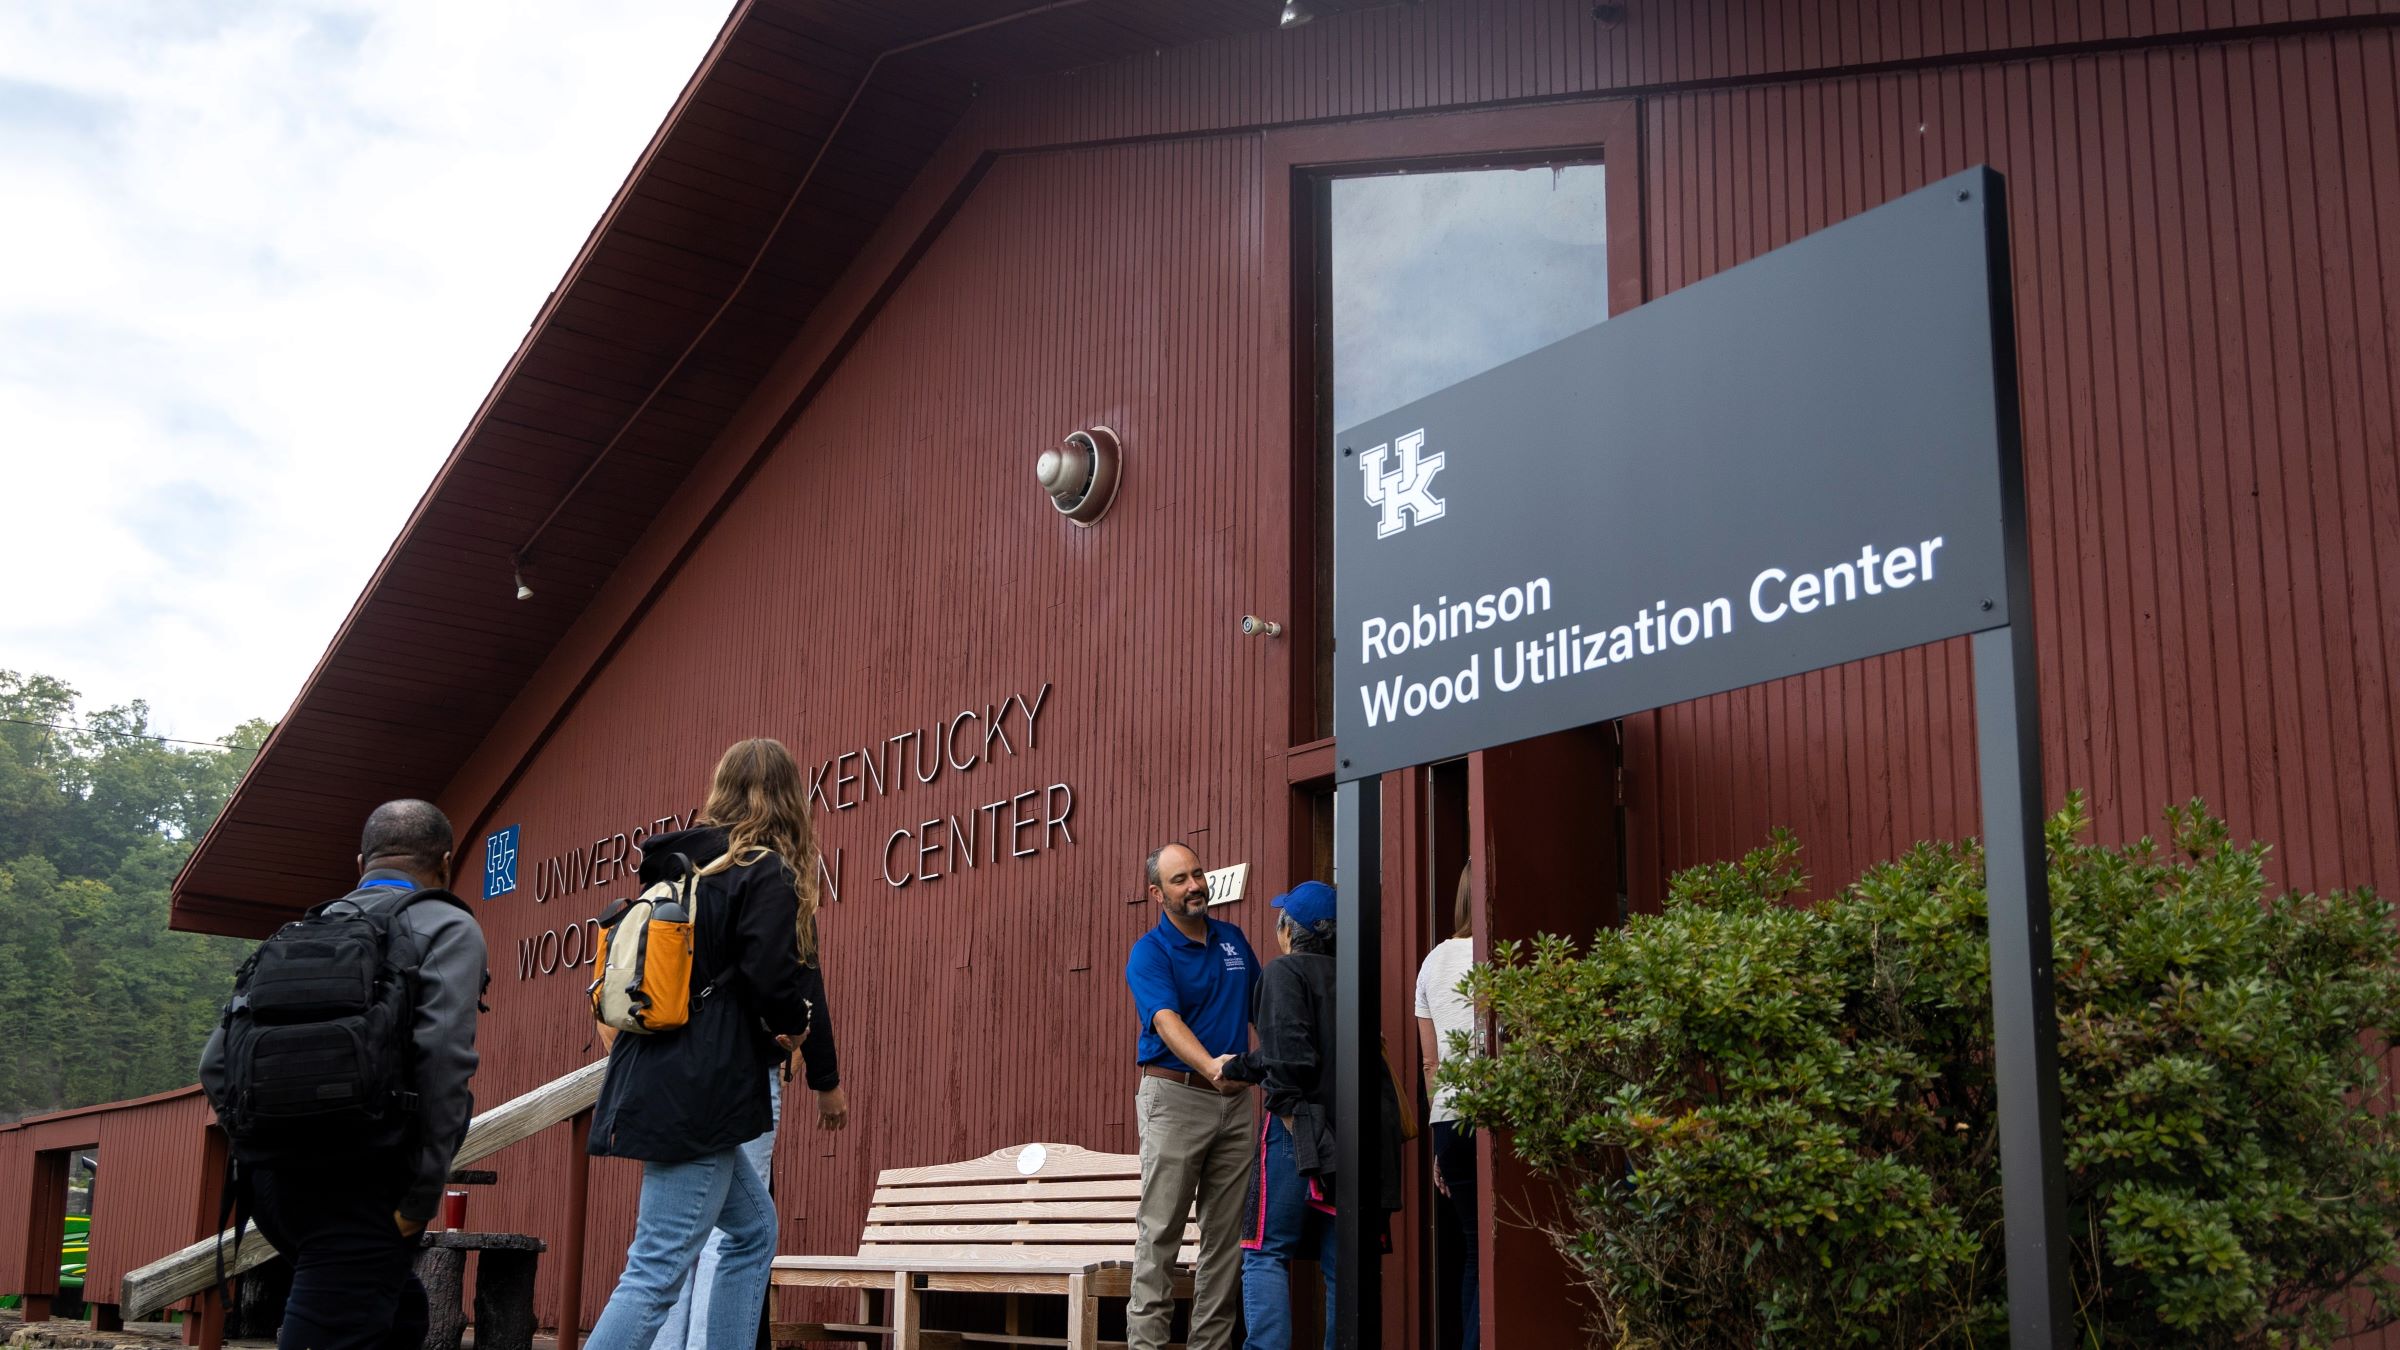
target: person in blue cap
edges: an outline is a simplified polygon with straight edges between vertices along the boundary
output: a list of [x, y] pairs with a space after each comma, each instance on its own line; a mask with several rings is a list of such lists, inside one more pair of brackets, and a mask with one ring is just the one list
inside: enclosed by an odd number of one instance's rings
[[[1335, 1347], [1334, 1303], [1340, 1263], [1334, 1219], [1336, 1043], [1336, 891], [1312, 879], [1273, 900], [1280, 913], [1275, 936], [1283, 955], [1265, 968], [1251, 1013], [1259, 1044], [1255, 1050], [1227, 1057], [1218, 1071], [1225, 1080], [1260, 1083], [1265, 1107], [1258, 1160], [1252, 1179], [1243, 1260], [1243, 1306], [1250, 1350], [1289, 1350], [1293, 1336], [1288, 1269], [1294, 1257], [1314, 1257], [1324, 1278], [1326, 1350]], [[1380, 1209], [1387, 1214], [1401, 1207], [1399, 1109], [1388, 1073], [1382, 1076]]]

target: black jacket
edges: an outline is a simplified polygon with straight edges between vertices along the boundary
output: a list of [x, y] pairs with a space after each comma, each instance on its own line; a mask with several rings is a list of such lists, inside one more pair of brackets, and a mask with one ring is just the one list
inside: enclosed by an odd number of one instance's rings
[[[682, 1161], [727, 1149], [767, 1132], [773, 1123], [764, 1072], [784, 1058], [775, 1036], [807, 1032], [801, 1051], [808, 1087], [822, 1091], [839, 1085], [838, 1062], [821, 969], [800, 961], [795, 933], [799, 900], [781, 860], [772, 856], [701, 879], [696, 909], [699, 936], [694, 973], [694, 1014], [685, 1027], [671, 1033], [617, 1036], [593, 1120], [589, 1153], [664, 1162]], [[645, 886], [673, 874], [670, 858], [679, 853], [702, 867], [726, 852], [726, 831], [703, 826], [645, 839], [641, 879]]]
[[[1224, 1073], [1237, 1080], [1260, 1084], [1266, 1110], [1286, 1119], [1293, 1133], [1295, 1166], [1302, 1176], [1321, 1178], [1330, 1192], [1336, 1169], [1334, 1125], [1338, 1052], [1336, 1029], [1336, 961], [1331, 955], [1294, 951], [1268, 964], [1254, 992], [1252, 1018], [1260, 1041], [1257, 1049], [1229, 1060]], [[1378, 1065], [1382, 1104], [1378, 1131], [1381, 1156], [1379, 1198], [1384, 1211], [1399, 1210], [1402, 1200], [1398, 1103], [1388, 1074]], [[1248, 1212], [1259, 1212], [1254, 1193]]]

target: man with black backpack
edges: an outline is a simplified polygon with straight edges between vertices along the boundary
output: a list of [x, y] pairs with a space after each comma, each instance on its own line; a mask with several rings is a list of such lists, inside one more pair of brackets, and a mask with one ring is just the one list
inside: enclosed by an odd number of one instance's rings
[[261, 944], [237, 975], [234, 995], [204, 1051], [200, 1077], [232, 1146], [235, 1204], [292, 1264], [292, 1284], [278, 1340], [283, 1350], [416, 1350], [428, 1326], [426, 1295], [413, 1270], [418, 1235], [432, 1216], [473, 1110], [476, 1016], [488, 978], [485, 939], [471, 910], [443, 887], [452, 864], [453, 828], [438, 807], [402, 799], [376, 808], [362, 832], [357, 889], [312, 909]]

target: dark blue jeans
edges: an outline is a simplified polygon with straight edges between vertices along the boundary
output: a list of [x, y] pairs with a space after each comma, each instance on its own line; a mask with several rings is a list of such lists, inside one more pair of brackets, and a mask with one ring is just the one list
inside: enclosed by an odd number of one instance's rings
[[1460, 1265], [1457, 1276], [1462, 1350], [1479, 1350], [1480, 1324], [1479, 1271], [1480, 1206], [1478, 1202], [1477, 1135], [1454, 1122], [1440, 1121], [1432, 1123], [1433, 1152], [1450, 1195], [1439, 1203], [1455, 1220]]
[[1325, 1297], [1324, 1350], [1335, 1350], [1335, 1303], [1338, 1257], [1335, 1217], [1307, 1204], [1305, 1183], [1295, 1169], [1293, 1140], [1279, 1119], [1268, 1116], [1262, 1154], [1263, 1241], [1244, 1251], [1242, 1296], [1248, 1350], [1290, 1350], [1293, 1335], [1288, 1268], [1294, 1258], [1314, 1258], [1319, 1264]]
[[255, 1227], [292, 1263], [292, 1283], [278, 1338], [279, 1350], [420, 1350], [428, 1327], [427, 1293], [413, 1272], [418, 1242], [399, 1233], [393, 1215], [406, 1187], [405, 1163], [397, 1158], [348, 1159], [339, 1164], [246, 1164], [241, 1180]]

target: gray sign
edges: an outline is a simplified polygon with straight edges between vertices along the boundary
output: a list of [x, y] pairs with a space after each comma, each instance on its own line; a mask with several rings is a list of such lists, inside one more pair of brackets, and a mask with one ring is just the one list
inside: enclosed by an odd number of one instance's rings
[[1347, 780], [2009, 623], [2002, 482], [2019, 469], [2003, 432], [1994, 285], [2005, 285], [1996, 176], [1976, 168], [1923, 189], [1338, 434], [1335, 464], [1335, 718], [1340, 778]]

